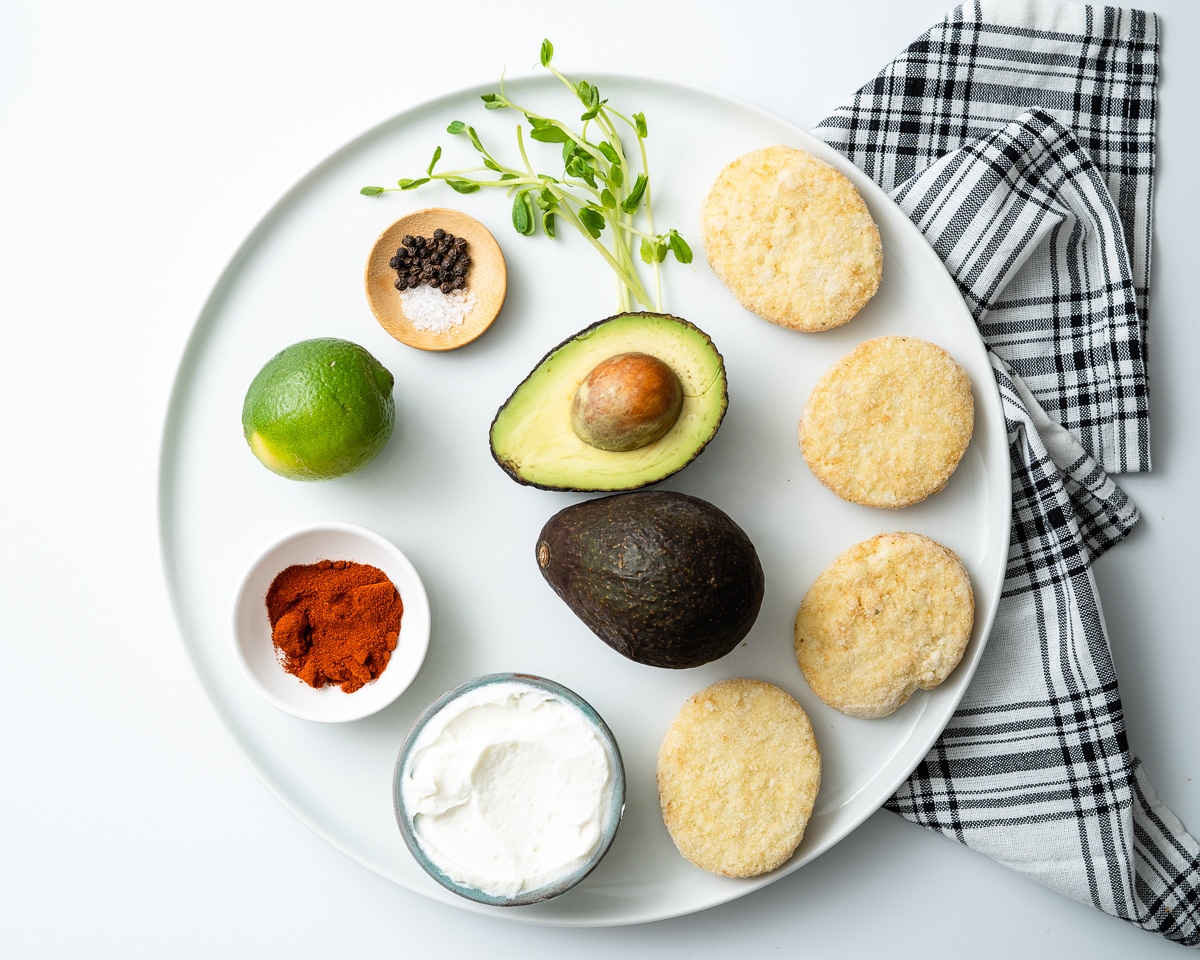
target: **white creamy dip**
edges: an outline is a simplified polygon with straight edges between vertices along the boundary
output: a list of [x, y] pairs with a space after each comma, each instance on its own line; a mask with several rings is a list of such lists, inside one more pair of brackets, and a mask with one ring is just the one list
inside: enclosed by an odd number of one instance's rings
[[404, 803], [413, 823], [413, 832], [426, 855], [452, 880], [494, 896], [510, 897], [551, 884], [581, 867], [599, 846], [612, 797], [613, 777], [608, 756], [597, 729], [578, 708], [547, 691], [513, 680], [480, 686], [451, 701], [429, 720], [411, 748], [401, 785]]

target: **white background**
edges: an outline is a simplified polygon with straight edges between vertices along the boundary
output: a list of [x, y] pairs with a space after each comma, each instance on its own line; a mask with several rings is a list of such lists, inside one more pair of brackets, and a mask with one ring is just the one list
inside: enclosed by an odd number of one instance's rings
[[[777, 955], [937, 957], [1172, 956], [1183, 949], [1056, 895], [979, 855], [881, 812], [829, 853], [762, 891], [706, 913], [636, 927], [584, 930], [533, 927], [433, 903], [376, 877], [314, 836], [263, 789], [218, 724], [186, 660], [160, 572], [155, 507], [160, 432], [177, 361], [207, 293], [245, 234], [292, 183], [340, 144], [403, 108], [465, 85], [492, 82], [503, 63], [532, 65], [542, 36], [553, 38], [564, 65], [698, 82], [752, 102], [810, 128], [949, 9], [937, 0], [848, 0], [839, 4], [737, 3], [560, 5], [324, 3], [95, 4], [10, 1], [0, 8], [0, 317], [4, 329], [2, 526], [3, 776], [0, 780], [0, 950], [11, 956], [463, 956], [523, 957], [558, 949], [579, 957]], [[1120, 480], [1144, 513], [1140, 527], [1096, 566], [1133, 747], [1166, 803], [1200, 832], [1199, 653], [1193, 643], [1197, 458], [1192, 361], [1200, 349], [1193, 294], [1197, 189], [1193, 169], [1200, 11], [1190, 0], [1154, 0], [1163, 25], [1151, 337], [1154, 473]]]

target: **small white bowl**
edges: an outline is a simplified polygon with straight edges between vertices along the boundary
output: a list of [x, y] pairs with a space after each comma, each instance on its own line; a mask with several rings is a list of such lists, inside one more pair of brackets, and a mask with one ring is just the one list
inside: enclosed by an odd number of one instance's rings
[[[316, 722], [347, 722], [367, 717], [385, 708], [411, 685], [426, 658], [431, 629], [431, 617], [427, 594], [418, 573], [404, 554], [389, 541], [365, 527], [330, 521], [301, 528], [270, 544], [251, 564], [238, 592], [233, 612], [235, 648], [251, 684], [268, 703], [293, 716]], [[334, 684], [315, 689], [283, 668], [273, 641], [265, 600], [269, 587], [277, 575], [290, 565], [315, 563], [322, 560], [349, 560], [378, 567], [388, 576], [401, 596], [403, 611], [398, 642], [384, 671], [374, 680], [349, 695]]]

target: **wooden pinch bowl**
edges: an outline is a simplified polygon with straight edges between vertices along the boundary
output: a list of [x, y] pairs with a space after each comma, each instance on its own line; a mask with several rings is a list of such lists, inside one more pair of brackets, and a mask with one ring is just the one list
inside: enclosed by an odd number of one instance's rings
[[[506, 264], [498, 243], [486, 227], [470, 216], [449, 208], [428, 208], [402, 216], [379, 235], [371, 250], [365, 271], [365, 286], [368, 302], [375, 317], [388, 334], [403, 343], [419, 349], [437, 351], [455, 349], [473, 341], [488, 329], [498, 314], [505, 299], [507, 279]], [[404, 314], [400, 291], [395, 288], [396, 272], [389, 264], [405, 235], [431, 237], [439, 227], [449, 233], [467, 240], [467, 252], [471, 259], [465, 289], [475, 296], [476, 302], [460, 324], [454, 324], [444, 332], [420, 329]]]

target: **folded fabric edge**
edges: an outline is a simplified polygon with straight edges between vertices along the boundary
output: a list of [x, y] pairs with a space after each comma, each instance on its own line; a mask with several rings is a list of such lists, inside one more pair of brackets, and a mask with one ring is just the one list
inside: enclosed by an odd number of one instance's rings
[[1156, 13], [1139, 9], [1060, 2], [1053, 0], [976, 0], [976, 3], [960, 5], [951, 16], [959, 19], [986, 23], [993, 27], [1007, 27], [1015, 31], [1030, 31], [1034, 33], [1100, 37], [1112, 40], [1127, 40], [1154, 44], [1158, 43], [1159, 25]]

